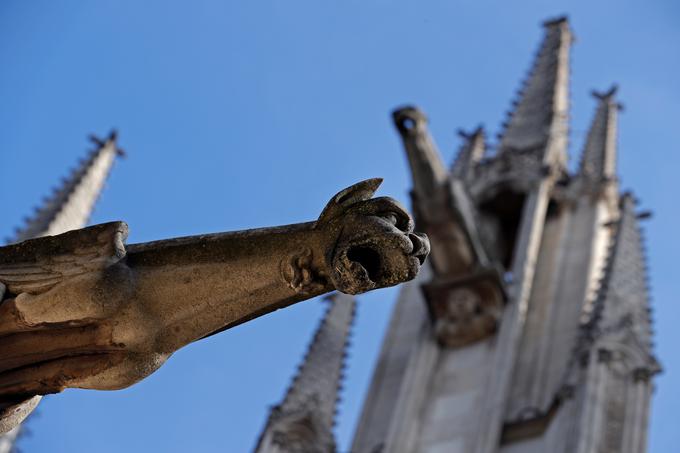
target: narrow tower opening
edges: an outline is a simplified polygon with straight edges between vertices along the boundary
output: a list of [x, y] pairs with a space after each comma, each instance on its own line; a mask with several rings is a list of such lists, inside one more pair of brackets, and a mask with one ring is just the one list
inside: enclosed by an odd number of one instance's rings
[[524, 203], [526, 197], [525, 194], [510, 190], [502, 190], [494, 196], [481, 204], [479, 208], [482, 218], [487, 244], [490, 244], [490, 252], [496, 256], [503, 265], [506, 270], [510, 269], [512, 261]]

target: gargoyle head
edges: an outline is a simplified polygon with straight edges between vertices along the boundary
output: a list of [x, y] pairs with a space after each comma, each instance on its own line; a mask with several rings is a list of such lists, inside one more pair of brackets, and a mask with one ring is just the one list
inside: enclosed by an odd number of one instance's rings
[[391, 286], [413, 279], [417, 274], [430, 250], [429, 240], [425, 234], [414, 233], [414, 222], [404, 208], [395, 200], [387, 197], [371, 198], [383, 180], [377, 178], [363, 181], [343, 190], [333, 197], [327, 205], [316, 223], [316, 228], [323, 228], [330, 232], [329, 237], [334, 238], [334, 242], [327, 251], [325, 258], [330, 271], [330, 278], [337, 290], [348, 294], [356, 294], [379, 288]]

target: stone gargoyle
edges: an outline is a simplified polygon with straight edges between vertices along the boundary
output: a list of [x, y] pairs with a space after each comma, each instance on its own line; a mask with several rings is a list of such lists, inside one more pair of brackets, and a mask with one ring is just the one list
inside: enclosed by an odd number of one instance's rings
[[171, 239], [126, 246], [127, 225], [122, 222], [108, 223], [0, 247], [0, 432], [6, 432], [21, 421], [36, 406], [39, 396], [73, 388], [110, 390], [128, 387], [157, 370], [176, 350], [192, 342], [286, 306], [336, 289], [351, 295], [413, 279], [430, 250], [427, 236], [413, 232], [413, 219], [393, 198], [371, 198], [382, 180], [370, 179], [351, 186], [333, 197], [316, 221], [284, 226]]

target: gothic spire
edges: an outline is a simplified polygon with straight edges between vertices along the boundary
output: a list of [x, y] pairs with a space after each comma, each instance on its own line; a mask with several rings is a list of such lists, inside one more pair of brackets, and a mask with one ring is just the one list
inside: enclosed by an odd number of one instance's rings
[[[90, 136], [90, 140], [98, 147], [74, 169], [69, 177], [63, 181], [61, 187], [55, 188], [53, 194], [45, 200], [44, 205], [37, 208], [33, 217], [27, 219], [23, 227], [16, 230], [14, 237], [7, 241], [11, 243], [48, 235], [52, 235], [83, 227], [87, 223], [104, 183], [109, 173], [116, 155], [123, 155], [123, 151], [116, 147], [116, 132], [112, 131], [105, 142], [94, 136]], [[13, 446], [20, 434], [22, 426], [20, 425], [9, 432], [0, 436], [0, 453], [8, 453], [13, 451]]]
[[607, 92], [601, 93], [593, 91], [593, 95], [598, 101], [598, 106], [587, 137], [580, 164], [580, 173], [589, 178], [597, 180], [616, 178], [616, 143], [618, 111], [623, 107], [615, 101], [617, 86], [613, 85]]
[[617, 339], [628, 344], [642, 354], [645, 358], [645, 367], [652, 373], [659, 371], [659, 366], [653, 354], [653, 332], [648, 287], [648, 278], [643, 239], [638, 219], [648, 217], [647, 213], [635, 214], [635, 201], [631, 193], [622, 195], [620, 220], [614, 225], [616, 231], [609, 254], [605, 271], [595, 303], [592, 317], [587, 329], [591, 341], [595, 341], [599, 338]]
[[572, 36], [566, 16], [544, 23], [545, 35], [528, 76], [519, 92], [517, 100], [513, 104], [514, 108], [509, 112], [508, 119], [500, 136], [500, 152], [524, 151], [538, 153], [546, 163], [558, 162], [563, 165], [566, 161], [566, 150], [568, 127], [569, 67], [569, 56]]
[[418, 199], [426, 200], [435, 194], [440, 186], [447, 178], [447, 171], [442, 161], [438, 150], [427, 129], [427, 116], [416, 107], [408, 106], [393, 111], [393, 120], [403, 140], [413, 179], [413, 192]]
[[460, 148], [451, 168], [451, 175], [460, 179], [466, 177], [473, 166], [483, 158], [486, 150], [484, 130], [480, 124], [476, 129], [469, 133], [462, 130], [458, 130], [458, 135], [463, 139], [463, 143]]
[[116, 133], [112, 131], [106, 140], [100, 140], [93, 136], [89, 137], [97, 147], [72, 171], [68, 178], [64, 179], [60, 187], [55, 188], [51, 196], [45, 199], [44, 204], [36, 209], [34, 215], [26, 220], [26, 224], [22, 227], [17, 229], [14, 237], [10, 238], [9, 242], [20, 242], [31, 238], [62, 233], [69, 230], [83, 227], [87, 222], [110, 171], [116, 155], [124, 154], [116, 145]]
[[355, 313], [356, 303], [354, 297], [340, 293], [335, 293], [327, 297], [329, 306], [314, 336], [306, 354], [282, 402], [273, 408], [255, 449], [256, 453], [291, 452], [329, 453], [335, 451], [335, 442], [332, 430], [334, 426], [350, 332]]

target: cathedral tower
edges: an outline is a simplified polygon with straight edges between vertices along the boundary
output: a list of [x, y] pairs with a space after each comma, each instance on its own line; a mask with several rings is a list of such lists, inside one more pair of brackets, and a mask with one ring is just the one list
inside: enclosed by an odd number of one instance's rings
[[642, 237], [634, 196], [619, 193], [616, 169], [616, 132], [619, 106], [615, 88], [594, 95], [597, 108], [575, 173], [566, 166], [569, 119], [569, 54], [573, 37], [566, 17], [545, 22], [543, 40], [501, 133], [495, 153], [489, 152], [483, 129], [461, 133], [462, 146], [451, 168], [446, 168], [428, 131], [426, 116], [413, 106], [394, 111], [394, 123], [404, 143], [413, 178], [412, 203], [417, 222], [431, 239], [432, 251], [428, 271], [403, 286], [386, 335], [353, 441], [352, 453], [531, 453], [554, 452], [604, 453], [645, 451], [652, 376], [660, 370], [652, 350], [652, 333]]

